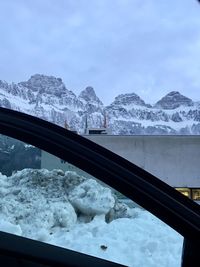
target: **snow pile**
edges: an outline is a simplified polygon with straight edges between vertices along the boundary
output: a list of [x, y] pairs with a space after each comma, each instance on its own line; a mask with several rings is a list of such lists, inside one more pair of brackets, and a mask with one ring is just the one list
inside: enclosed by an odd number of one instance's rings
[[64, 227], [70, 230], [77, 221], [77, 213], [86, 216], [86, 220], [88, 219], [88, 215], [94, 216], [98, 214], [105, 214], [109, 212], [112, 207], [114, 207], [115, 201], [110, 189], [104, 187], [94, 180], [90, 179], [89, 180], [73, 172], [68, 171], [65, 173], [61, 170], [57, 170], [49, 171], [44, 169], [40, 170], [32, 169], [25, 169], [12, 175], [11, 177], [1, 176], [0, 181], [0, 194], [1, 198], [0, 203], [0, 208], [1, 216], [7, 217], [10, 223], [20, 225], [23, 235], [29, 237], [32, 230], [29, 228], [34, 228], [36, 232], [41, 229], [49, 230], [54, 227]]
[[73, 206], [82, 213], [86, 215], [93, 215], [106, 214], [114, 207], [115, 201], [114, 197], [113, 197], [110, 189], [102, 186], [96, 181], [92, 179], [88, 179], [75, 188], [74, 189], [69, 195], [69, 199]]
[[46, 170], [38, 170], [24, 169], [9, 177], [2, 176], [0, 180], [0, 186], [1, 190], [0, 193], [1, 197], [0, 204], [0, 208], [1, 216], [5, 216], [10, 223], [20, 225], [23, 235], [28, 237], [28, 236], [33, 238], [32, 233], [33, 227], [37, 233], [37, 230], [43, 228], [48, 230], [55, 226], [65, 227], [69, 229], [76, 223], [77, 217], [75, 210], [68, 200], [65, 187], [67, 188], [71, 186], [69, 178], [69, 185], [67, 182], [67, 177], [61, 170], [55, 170], [50, 172]]
[[69, 248], [73, 250], [92, 255], [129, 266], [136, 267], [146, 266], [147, 267], [180, 267], [182, 246], [183, 238], [169, 227], [161, 222], [156, 218], [146, 211], [136, 208], [138, 213], [138, 217], [134, 219], [122, 218], [115, 220], [108, 224], [104, 220], [101, 216], [97, 216], [89, 223], [76, 224], [73, 231], [68, 232], [64, 231], [55, 231], [50, 237], [49, 242], [56, 245]]
[[9, 177], [0, 174], [0, 230], [7, 232], [60, 246], [130, 266], [139, 267], [139, 266], [156, 267], [175, 267], [180, 266], [181, 254], [183, 238], [173, 230], [148, 212], [140, 208], [132, 208], [121, 202], [111, 190], [94, 180], [83, 177], [74, 172], [58, 170], [49, 171], [44, 169], [40, 170], [25, 169], [16, 173]]
[[4, 217], [5, 218], [1, 217], [0, 220], [1, 220], [0, 223], [0, 229], [1, 231], [17, 235], [22, 235], [22, 231], [20, 226], [18, 225], [17, 225], [7, 222], [5, 224], [6, 218]]

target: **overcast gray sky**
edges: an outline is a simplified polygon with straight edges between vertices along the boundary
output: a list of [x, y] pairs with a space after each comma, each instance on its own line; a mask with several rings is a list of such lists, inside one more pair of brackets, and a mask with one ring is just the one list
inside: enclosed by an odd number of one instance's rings
[[200, 6], [196, 0], [0, 0], [0, 79], [10, 82], [18, 82], [26, 80], [32, 75], [36, 73], [51, 75], [62, 78], [67, 88], [78, 94], [88, 85], [93, 86], [97, 94], [105, 104], [109, 104], [118, 94], [134, 92], [141, 96], [147, 103], [154, 103], [167, 93], [173, 90], [179, 91], [183, 94], [195, 100], [200, 100]]

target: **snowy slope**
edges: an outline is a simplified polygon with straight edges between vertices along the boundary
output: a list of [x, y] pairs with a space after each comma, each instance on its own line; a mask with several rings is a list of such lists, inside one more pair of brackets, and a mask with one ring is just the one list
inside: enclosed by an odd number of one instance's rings
[[57, 124], [64, 127], [66, 122], [70, 128], [75, 129], [80, 133], [84, 132], [87, 119], [88, 127], [102, 127], [104, 124], [104, 118], [106, 113], [108, 125], [112, 130], [112, 134], [200, 134], [200, 104], [195, 102], [175, 91], [171, 92], [165, 96], [154, 105], [152, 106], [144, 102], [136, 93], [122, 94], [118, 95], [110, 105], [106, 106], [101, 101], [96, 95], [94, 89], [90, 86], [83, 90], [78, 97], [71, 91], [67, 89], [61, 78], [36, 74], [27, 81], [16, 84], [9, 84], [4, 81], [0, 81], [0, 106], [24, 112], [41, 118]]

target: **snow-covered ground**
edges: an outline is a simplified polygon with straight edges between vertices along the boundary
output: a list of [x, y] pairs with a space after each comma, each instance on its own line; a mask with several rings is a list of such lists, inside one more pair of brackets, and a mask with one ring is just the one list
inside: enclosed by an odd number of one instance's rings
[[179, 234], [162, 222], [148, 212], [138, 207], [130, 208], [125, 204], [108, 188], [103, 186], [95, 180], [91, 179], [87, 179], [73, 172], [64, 172], [60, 170], [49, 171], [44, 169], [40, 170], [25, 169], [16, 173], [9, 177], [0, 174], [0, 230], [27, 237], [44, 242], [67, 248], [116, 262], [129, 266], [138, 267], [179, 267], [181, 260], [181, 254], [183, 239]]

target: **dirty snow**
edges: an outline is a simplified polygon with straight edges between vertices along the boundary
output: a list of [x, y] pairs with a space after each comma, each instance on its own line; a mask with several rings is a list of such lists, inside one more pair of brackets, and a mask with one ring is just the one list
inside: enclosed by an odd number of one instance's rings
[[79, 175], [74, 172], [58, 170], [49, 171], [44, 169], [39, 170], [25, 169], [16, 173], [9, 177], [0, 174], [0, 230], [56, 245], [62, 247], [67, 248], [116, 262], [129, 266], [136, 267], [146, 266], [147, 267], [179, 267], [181, 260], [181, 254], [183, 239], [179, 234], [162, 222], [148, 212], [138, 207], [133, 208], [129, 207], [119, 199], [116, 196], [111, 189], [104, 186], [97, 181], [92, 179], [88, 179]]

